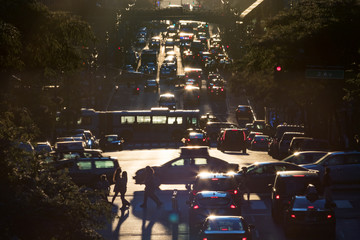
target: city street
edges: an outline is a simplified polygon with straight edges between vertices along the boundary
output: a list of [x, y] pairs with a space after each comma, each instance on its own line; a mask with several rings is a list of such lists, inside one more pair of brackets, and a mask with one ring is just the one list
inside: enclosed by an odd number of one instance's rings
[[[107, 226], [107, 228], [99, 231], [105, 239], [139, 240], [152, 239], [157, 239], [162, 240], [173, 239], [186, 240], [191, 239], [188, 232], [188, 209], [186, 202], [188, 194], [184, 185], [161, 185], [157, 194], [164, 204], [161, 208], [156, 208], [154, 201], [148, 200], [148, 209], [143, 209], [139, 206], [143, 202], [144, 185], [136, 185], [132, 177], [137, 170], [148, 165], [153, 166], [160, 165], [178, 156], [179, 151], [176, 147], [177, 144], [166, 144], [168, 145], [157, 144], [141, 144], [129, 146], [130, 150], [125, 150], [121, 152], [110, 152], [105, 155], [117, 157], [122, 170], [128, 172], [129, 179], [126, 199], [130, 201], [131, 205], [129, 209], [124, 211], [120, 211], [121, 201], [119, 197], [116, 200], [112, 210], [116, 216], [113, 222]], [[242, 211], [243, 215], [248, 222], [255, 225], [255, 230], [253, 236], [253, 240], [283, 240], [287, 239], [284, 234], [281, 226], [274, 223], [271, 216], [270, 203], [269, 195], [264, 194], [251, 194], [250, 201], [242, 203]], [[337, 240], [349, 240], [356, 239], [360, 232], [360, 191], [356, 188], [349, 188], [346, 190], [334, 191], [334, 198], [337, 205], [336, 213], [337, 223]], [[244, 167], [257, 161], [275, 161], [265, 152], [253, 151], [249, 150], [247, 155], [237, 152], [223, 153], [212, 147], [210, 151], [210, 155], [223, 159], [231, 163], [236, 163]], [[173, 211], [172, 195], [176, 189], [177, 193], [177, 199], [179, 211]], [[321, 236], [316, 236], [310, 239], [322, 239]]]

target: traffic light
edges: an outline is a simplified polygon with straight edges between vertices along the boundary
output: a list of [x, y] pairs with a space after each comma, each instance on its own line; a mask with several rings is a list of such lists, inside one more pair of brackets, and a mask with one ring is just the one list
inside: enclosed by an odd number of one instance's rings
[[273, 72], [274, 81], [279, 81], [283, 80], [283, 77], [284, 73], [283, 68], [280, 64], [276, 64], [274, 67]]

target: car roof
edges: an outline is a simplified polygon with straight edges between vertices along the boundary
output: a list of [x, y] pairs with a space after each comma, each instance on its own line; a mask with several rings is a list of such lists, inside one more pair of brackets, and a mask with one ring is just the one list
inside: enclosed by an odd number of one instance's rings
[[180, 147], [180, 156], [203, 156], [208, 157], [209, 155], [209, 147], [205, 146], [182, 146], [184, 147]]
[[234, 176], [233, 174], [223, 173], [218, 173], [206, 172], [202, 172], [197, 175], [197, 178], [202, 179], [210, 179], [214, 178], [221, 179], [219, 178], [224, 179], [233, 178]]

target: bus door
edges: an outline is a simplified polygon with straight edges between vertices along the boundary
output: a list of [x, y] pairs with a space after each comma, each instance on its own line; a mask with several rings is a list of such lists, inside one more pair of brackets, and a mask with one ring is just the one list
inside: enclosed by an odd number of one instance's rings
[[111, 112], [103, 112], [105, 113], [101, 113], [99, 117], [99, 125], [100, 135], [112, 134], [114, 133], [113, 118], [113, 113]]

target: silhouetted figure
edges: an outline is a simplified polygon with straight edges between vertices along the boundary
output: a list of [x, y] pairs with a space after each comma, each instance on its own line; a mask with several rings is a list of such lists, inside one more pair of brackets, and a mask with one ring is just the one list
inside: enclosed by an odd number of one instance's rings
[[244, 198], [243, 196], [245, 192], [247, 195], [247, 199], [249, 202], [250, 198], [250, 189], [249, 191], [247, 180], [248, 182], [247, 175], [247, 167], [242, 167], [242, 173], [239, 185], [240, 190], [242, 191], [242, 198]]
[[323, 176], [323, 182], [322, 180], [324, 192], [324, 197], [326, 201], [328, 204], [332, 204], [333, 203], [332, 190], [332, 180], [330, 174], [330, 169], [329, 167], [325, 167], [325, 172]]
[[154, 174], [154, 169], [149, 166], [148, 165], [145, 169], [145, 181], [144, 179], [145, 185], [144, 200], [143, 204], [140, 205], [140, 207], [145, 208], [147, 207], [147, 200], [149, 196], [157, 205], [159, 208], [162, 204], [162, 203], [156, 195], [155, 196], [156, 184]]
[[112, 199], [112, 204], [115, 200], [115, 199], [120, 192], [121, 191], [122, 179], [121, 174], [122, 170], [119, 166], [115, 171], [113, 177], [113, 182], [115, 183], [113, 191], [114, 193], [114, 195]]
[[102, 197], [107, 201], [107, 197], [109, 196], [110, 190], [110, 185], [108, 181], [107, 176], [104, 174], [100, 176], [100, 179], [98, 183], [97, 184], [97, 188], [100, 192]]
[[125, 171], [123, 171], [120, 180], [120, 185], [119, 189], [120, 195], [122, 202], [122, 208], [125, 208], [130, 206], [130, 202], [125, 199], [125, 194], [127, 190], [127, 185], [128, 179], [127, 172]]

